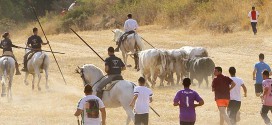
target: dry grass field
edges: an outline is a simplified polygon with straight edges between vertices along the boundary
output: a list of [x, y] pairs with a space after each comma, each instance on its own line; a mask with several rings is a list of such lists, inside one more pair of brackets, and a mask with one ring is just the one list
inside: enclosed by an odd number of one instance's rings
[[[76, 105], [79, 99], [84, 96], [83, 91], [83, 86], [82, 81], [79, 75], [74, 73], [74, 69], [78, 66], [89, 63], [97, 66], [103, 68], [104, 64], [98, 57], [73, 34], [68, 34], [50, 35], [48, 38], [54, 51], [66, 52], [65, 55], [56, 55], [60, 65], [68, 84], [66, 86], [64, 83], [51, 54], [49, 52], [50, 57], [49, 82], [49, 90], [45, 89], [45, 78], [43, 73], [41, 84], [42, 90], [38, 91], [36, 84], [33, 92], [30, 85], [26, 86], [23, 81], [25, 75], [15, 76], [12, 88], [13, 92], [13, 101], [8, 103], [7, 98], [0, 98], [0, 125], [73, 125], [77, 124], [76, 117], [72, 116], [76, 109]], [[265, 124], [259, 114], [261, 105], [259, 98], [255, 97], [252, 76], [253, 66], [258, 60], [258, 54], [261, 52], [265, 54], [265, 61], [271, 65], [272, 57], [271, 45], [272, 40], [271, 33], [267, 32], [262, 34], [261, 30], [257, 36], [253, 36], [251, 31], [245, 32], [239, 32], [231, 34], [214, 34], [201, 31], [197, 32], [187, 31], [180, 29], [174, 29], [170, 30], [159, 26], [145, 26], [140, 29], [139, 34], [141, 35], [151, 43], [158, 48], [173, 49], [179, 48], [186, 45], [195, 46], [201, 46], [206, 47], [210, 55], [218, 67], [222, 66], [224, 75], [228, 75], [227, 69], [231, 66], [235, 66], [238, 72], [237, 75], [243, 79], [248, 89], [248, 97], [242, 99], [241, 116], [241, 121], [237, 124], [242, 125], [250, 125]], [[181, 85], [160, 87], [157, 85], [154, 90], [154, 102], [151, 104], [162, 117], [158, 117], [150, 110], [150, 121], [151, 125], [179, 125], [178, 115], [180, 110], [172, 105], [172, 101], [177, 91], [183, 87]], [[206, 102], [203, 106], [196, 109], [197, 113], [197, 118], [196, 125], [219, 125], [219, 114], [214, 99], [214, 94], [211, 90], [211, 87], [207, 88], [204, 83], [200, 88], [193, 86], [192, 89], [196, 90]], [[113, 41], [113, 34], [109, 29], [102, 31], [86, 31], [78, 33], [105, 59], [107, 55], [107, 47], [116, 45]], [[126, 117], [125, 112], [121, 107], [114, 109], [107, 109], [107, 125], [121, 125], [125, 124]], [[18, 34], [12, 34], [12, 39], [15, 45], [23, 46], [31, 32], [31, 30], [28, 32], [22, 32]], [[128, 68], [123, 74], [124, 78], [131, 81], [136, 82], [140, 74], [132, 68]], [[17, 58], [22, 64], [24, 50], [14, 49]], [[129, 63], [133, 65], [133, 60], [129, 57]], [[152, 48], [145, 43], [145, 49]], [[42, 48], [49, 50], [48, 46]], [[30, 83], [32, 76], [29, 76]], [[116, 54], [121, 57], [120, 53]]]

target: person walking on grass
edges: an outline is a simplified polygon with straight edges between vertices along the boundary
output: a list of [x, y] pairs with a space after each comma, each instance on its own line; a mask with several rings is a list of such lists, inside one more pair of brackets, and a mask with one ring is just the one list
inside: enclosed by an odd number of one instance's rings
[[251, 24], [254, 35], [257, 35], [257, 20], [259, 16], [259, 12], [255, 10], [255, 7], [253, 6], [251, 11], [248, 13], [248, 17], [250, 18], [251, 22]]
[[135, 87], [134, 90], [134, 95], [133, 99], [130, 104], [130, 106], [134, 107], [135, 115], [135, 125], [148, 125], [149, 113], [149, 103], [151, 103], [153, 101], [152, 98], [153, 93], [152, 93], [151, 89], [147, 88], [145, 85], [146, 80], [142, 77], [141, 76], [138, 80], [139, 86]]
[[[191, 81], [189, 78], [185, 78], [183, 81], [184, 90], [182, 90], [178, 91], [174, 99], [174, 106], [179, 106], [180, 110], [180, 116], [179, 114], [180, 120], [180, 125], [194, 125], [196, 120], [196, 116], [195, 109], [196, 107], [201, 106], [204, 104], [204, 100], [200, 97], [198, 93], [190, 89]], [[195, 104], [195, 101], [199, 103], [197, 104]]]
[[271, 75], [271, 70], [269, 66], [269, 65], [264, 62], [264, 55], [265, 54], [261, 53], [259, 55], [259, 62], [255, 64], [253, 74], [253, 80], [256, 80], [255, 85], [255, 93], [258, 98], [263, 92], [262, 81], [263, 81], [262, 72], [265, 70], [269, 71]]
[[[101, 99], [94, 95], [92, 95], [92, 93], [93, 91], [91, 86], [90, 85], [86, 85], [84, 89], [84, 92], [86, 96], [81, 99], [80, 100], [78, 103], [77, 109], [74, 115], [77, 117], [80, 115], [82, 115], [82, 121], [83, 125], [106, 125], [106, 112], [104, 104]], [[99, 113], [99, 111], [100, 111], [102, 119], [102, 121], [101, 121]]]
[[230, 99], [230, 91], [234, 88], [236, 84], [233, 81], [233, 80], [228, 77], [223, 75], [222, 72], [222, 68], [220, 67], [215, 67], [214, 71], [214, 75], [217, 76], [213, 79], [212, 86], [212, 90], [215, 94], [215, 100], [220, 113], [220, 125], [222, 125], [224, 124], [224, 120], [228, 125], [231, 125], [231, 123], [226, 111], [226, 109], [228, 106]]
[[[236, 71], [235, 67], [230, 67], [229, 70], [230, 76], [232, 77], [230, 77], [234, 82], [235, 83], [236, 83], [235, 87], [231, 90], [230, 91], [230, 101], [227, 109], [231, 123], [233, 124], [231, 125], [236, 125], [237, 119], [236, 120], [237, 116], [237, 112], [238, 113], [241, 106], [241, 96], [240, 91], [242, 86], [244, 93], [244, 97], [247, 97], [247, 89], [242, 79], [238, 77], [236, 77]], [[240, 117], [239, 115], [238, 118]]]
[[262, 102], [263, 104], [261, 110], [261, 116], [263, 119], [266, 125], [272, 125], [272, 124], [267, 114], [268, 114], [268, 111], [272, 112], [272, 86], [271, 88], [272, 84], [272, 79], [270, 78], [269, 77], [270, 74], [269, 71], [265, 70], [266, 71], [263, 71], [262, 75], [263, 79], [264, 79], [262, 83], [263, 87], [263, 91], [264, 90], [261, 96]]

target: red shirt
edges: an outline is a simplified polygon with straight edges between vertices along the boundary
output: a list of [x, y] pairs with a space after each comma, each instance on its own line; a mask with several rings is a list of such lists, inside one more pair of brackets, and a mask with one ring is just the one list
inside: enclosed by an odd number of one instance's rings
[[251, 11], [251, 14], [252, 20], [256, 20], [257, 19], [257, 15], [256, 11]]
[[219, 75], [215, 78], [213, 79], [212, 86], [213, 90], [214, 88], [215, 96], [215, 100], [220, 99], [228, 99], [229, 101], [230, 97], [230, 87], [231, 83], [233, 80], [228, 77], [221, 74]]

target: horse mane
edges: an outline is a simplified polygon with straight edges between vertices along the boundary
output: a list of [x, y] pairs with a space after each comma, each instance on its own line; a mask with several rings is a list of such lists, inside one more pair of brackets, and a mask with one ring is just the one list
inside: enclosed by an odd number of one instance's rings
[[87, 64], [83, 65], [82, 69], [84, 69], [84, 72], [85, 78], [88, 82], [88, 79], [91, 84], [92, 84], [102, 77], [103, 75], [103, 73], [101, 69], [96, 66], [92, 64]]

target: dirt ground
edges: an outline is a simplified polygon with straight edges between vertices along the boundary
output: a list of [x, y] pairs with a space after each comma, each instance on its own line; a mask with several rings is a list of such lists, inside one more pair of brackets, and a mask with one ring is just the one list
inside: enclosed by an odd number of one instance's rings
[[[35, 90], [31, 90], [31, 85], [26, 86], [23, 81], [25, 75], [15, 76], [12, 88], [13, 92], [13, 101], [8, 103], [7, 98], [0, 98], [0, 125], [73, 125], [77, 124], [76, 117], [73, 116], [78, 100], [84, 96], [82, 80], [79, 75], [74, 73], [75, 68], [84, 64], [93, 64], [103, 69], [104, 64], [84, 43], [80, 41], [75, 34], [69, 33], [67, 34], [49, 35], [48, 38], [54, 51], [66, 52], [65, 55], [56, 55], [66, 80], [69, 83], [65, 86], [52, 55], [48, 53], [50, 57], [49, 82], [49, 90], [45, 90], [45, 78], [43, 73], [41, 84], [42, 90], [39, 92], [35, 83]], [[174, 29], [170, 30], [159, 26], [154, 25], [152, 26], [145, 26], [140, 28], [139, 34], [151, 43], [157, 48], [172, 49], [176, 49], [186, 45], [191, 46], [202, 46], [206, 48], [217, 66], [222, 66], [224, 75], [229, 75], [227, 69], [231, 66], [237, 67], [237, 76], [243, 79], [248, 89], [248, 97], [242, 99], [241, 116], [241, 121], [237, 124], [242, 125], [249, 125], [264, 124], [260, 114], [261, 103], [259, 98], [255, 97], [254, 88], [252, 77], [253, 66], [258, 60], [258, 53], [265, 53], [265, 60], [269, 65], [272, 60], [271, 42], [272, 40], [271, 33], [268, 32], [264, 33], [261, 32], [255, 37], [251, 31], [245, 32], [241, 32], [230, 34], [216, 34], [199, 31], [200, 32], [185, 31], [181, 29]], [[154, 90], [154, 102], [150, 105], [158, 111], [162, 117], [158, 117], [150, 110], [150, 125], [178, 125], [179, 121], [178, 117], [179, 113], [179, 108], [172, 105], [174, 96], [178, 90], [183, 89], [181, 85], [160, 87], [157, 85]], [[196, 108], [197, 116], [196, 125], [215, 125], [219, 124], [219, 114], [214, 99], [214, 94], [211, 90], [210, 83], [208, 88], [203, 83], [200, 88], [192, 85], [192, 89], [196, 90], [205, 101], [204, 106]], [[113, 41], [113, 33], [108, 29], [103, 31], [86, 31], [78, 33], [103, 57], [107, 58], [107, 47], [116, 45]], [[125, 125], [126, 117], [125, 111], [121, 108], [107, 109], [107, 125]], [[28, 33], [12, 34], [12, 40], [15, 45], [23, 46], [31, 32], [30, 30]], [[132, 68], [128, 68], [123, 74], [124, 78], [136, 83], [137, 79], [141, 74]], [[25, 50], [14, 49], [15, 55], [21, 64]], [[129, 57], [129, 64], [133, 64], [133, 60]], [[147, 44], [145, 44], [145, 49], [152, 48]], [[50, 50], [47, 46], [42, 49]], [[27, 81], [31, 82], [32, 75]], [[116, 54], [121, 57], [120, 53]], [[211, 82], [211, 78], [208, 80]]]

